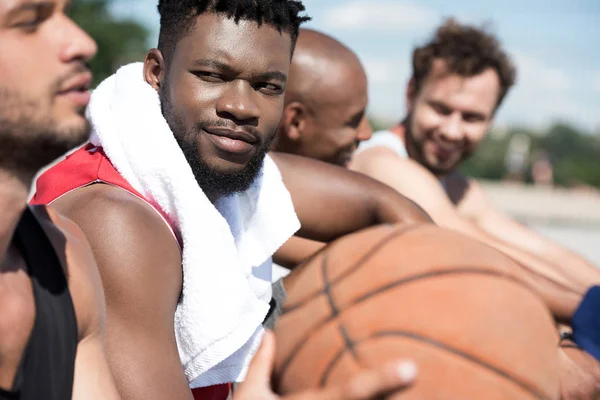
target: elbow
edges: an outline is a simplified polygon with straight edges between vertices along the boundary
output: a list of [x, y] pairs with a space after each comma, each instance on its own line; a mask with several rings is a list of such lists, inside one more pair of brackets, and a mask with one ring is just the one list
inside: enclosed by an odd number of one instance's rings
[[417, 223], [434, 223], [434, 222], [430, 215], [419, 205], [415, 202], [395, 192], [392, 196], [378, 197], [377, 223], [394, 224], [403, 224], [401, 225]]

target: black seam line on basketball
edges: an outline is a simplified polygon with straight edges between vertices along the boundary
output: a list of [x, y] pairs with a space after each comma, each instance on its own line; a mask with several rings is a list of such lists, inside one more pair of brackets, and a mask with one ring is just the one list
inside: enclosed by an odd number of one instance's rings
[[[510, 373], [468, 354], [460, 350], [441, 342], [413, 332], [405, 331], [379, 331], [370, 336], [368, 339], [391, 336], [395, 337], [399, 336], [411, 339], [429, 344], [454, 354], [478, 365], [500, 376], [513, 382], [532, 395], [540, 399], [548, 399], [544, 394], [537, 391], [537, 389], [513, 376]], [[358, 346], [362, 341], [356, 343]]]
[[[322, 275], [324, 282], [323, 292], [326, 296], [328, 302], [330, 306], [331, 312], [330, 316], [326, 317], [326, 318], [323, 324], [318, 326], [316, 330], [320, 329], [326, 322], [330, 321], [337, 316], [339, 312], [332, 297], [331, 291], [331, 287], [327, 275], [327, 253], [322, 255], [321, 267]], [[315, 330], [311, 330], [308, 335], [306, 335], [304, 339], [297, 342], [295, 346], [291, 349], [290, 354], [285, 360], [282, 365], [281, 370], [281, 376], [282, 376], [292, 360], [294, 355], [298, 352], [308, 339], [310, 337], [310, 333]]]
[[[349, 268], [335, 280], [331, 282], [333, 284], [338, 282], [354, 271], [367, 261], [379, 250], [396, 237], [409, 231], [421, 226], [420, 224], [411, 224], [399, 228], [395, 230], [387, 236], [383, 238], [377, 243], [366, 253], [351, 267]], [[324, 292], [320, 291], [305, 299], [301, 302], [291, 307], [283, 307], [282, 314], [290, 312], [302, 306]], [[328, 251], [323, 253], [324, 258], [331, 249], [328, 249]]]
[[341, 358], [347, 349], [343, 348], [342, 348], [332, 359], [328, 364], [325, 369], [321, 378], [320, 383], [320, 387], [324, 387], [327, 382], [328, 379], [330, 374], [337, 363]]
[[320, 386], [324, 387], [328, 379], [330, 374], [337, 363], [341, 358], [346, 351], [350, 351], [350, 352], [358, 364], [359, 362], [359, 357], [355, 349], [355, 342], [351, 338], [344, 326], [340, 324], [339, 328], [343, 338], [346, 344], [346, 347], [342, 348], [334, 357], [329, 363], [326, 367], [320, 381]]
[[[321, 265], [322, 273], [324, 281], [324, 286], [322, 290], [307, 298], [303, 301], [292, 307], [282, 309], [282, 315], [294, 311], [316, 297], [324, 293], [326, 296], [332, 312], [331, 316], [327, 318], [319, 325], [310, 330], [306, 336], [295, 345], [283, 363], [281, 369], [281, 375], [282, 377], [295, 355], [305, 343], [313, 332], [317, 331], [322, 328], [325, 324], [333, 319], [339, 312], [332, 297], [331, 290], [331, 284], [327, 278], [327, 262], [328, 251], [323, 253]], [[409, 225], [397, 229], [383, 238], [377, 243], [353, 266], [349, 268], [354, 270], [367, 261], [374, 253], [380, 249], [391, 240], [397, 236], [410, 230], [417, 226]], [[337, 282], [348, 274], [344, 273], [333, 282]]]
[[327, 254], [324, 254], [322, 258], [321, 269], [324, 282], [323, 292], [326, 296], [331, 309], [331, 316], [327, 319], [329, 320], [334, 317], [338, 315], [339, 311], [334, 302], [331, 291], [331, 286], [328, 279], [327, 272]]
[[398, 228], [382, 239], [375, 245], [356, 262], [353, 266], [349, 268], [336, 279], [332, 281], [332, 285], [333, 284], [337, 283], [345, 278], [359, 268], [365, 263], [378, 251], [388, 244], [392, 240], [399, 235], [403, 234], [422, 226], [419, 224], [412, 224]]
[[345, 308], [358, 304], [370, 298], [404, 284], [414, 282], [420, 280], [447, 275], [462, 274], [475, 274], [496, 276], [505, 278], [527, 288], [527, 290], [531, 290], [531, 288], [521, 281], [512, 276], [495, 271], [472, 267], [466, 267], [464, 268], [455, 268], [450, 270], [434, 271], [412, 276], [398, 280], [368, 293], [356, 299], [352, 302], [345, 305]]
[[346, 347], [350, 352], [354, 358], [354, 359], [358, 361], [359, 357], [354, 348], [355, 343], [354, 342], [350, 337], [350, 336], [344, 326], [340, 322], [339, 329], [341, 334], [345, 342], [346, 346]]
[[[512, 281], [524, 287], [528, 290], [532, 290], [526, 284], [515, 278], [508, 275], [502, 274], [495, 271], [480, 269], [482, 268], [463, 268], [459, 269], [456, 269], [440, 271], [435, 271], [423, 274], [413, 276], [399, 280], [361, 297], [351, 303], [346, 305], [346, 308], [350, 306], [355, 305], [371, 297], [404, 284], [411, 283], [432, 277], [459, 274], [477, 274], [494, 276], [498, 276]], [[294, 357], [295, 353], [301, 348], [311, 335], [316, 333], [332, 320], [330, 316], [321, 323], [321, 324], [314, 327], [305, 335], [304, 339], [299, 341], [289, 354], [282, 365], [281, 372], [282, 377]]]

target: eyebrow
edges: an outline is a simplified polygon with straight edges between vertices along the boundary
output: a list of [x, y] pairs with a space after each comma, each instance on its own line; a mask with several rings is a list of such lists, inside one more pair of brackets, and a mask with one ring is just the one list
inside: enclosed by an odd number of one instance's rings
[[54, 2], [48, 1], [30, 1], [20, 4], [13, 8], [9, 10], [9, 13], [14, 13], [31, 9], [35, 9], [39, 7], [47, 6], [51, 6], [54, 5]]
[[284, 74], [278, 71], [271, 71], [263, 73], [255, 75], [255, 79], [264, 81], [277, 80], [281, 81], [282, 83], [286, 83], [287, 81], [287, 76]]
[[[8, 19], [21, 12], [43, 8], [55, 7], [57, 5], [52, 1], [28, 1], [30, 2], [23, 3], [9, 10], [6, 17]], [[66, 2], [70, 4], [70, 1]]]
[[364, 109], [354, 114], [348, 119], [347, 124], [358, 125], [362, 120], [365, 114], [366, 109]]
[[478, 119], [485, 120], [487, 119], [487, 117], [484, 113], [477, 111], [470, 111], [468, 112], [464, 112], [462, 113], [464, 117], [465, 116], [474, 117]]
[[[222, 62], [215, 60], [199, 59], [194, 61], [194, 66], [201, 66], [211, 68], [228, 73], [235, 73], [236, 71], [230, 66]], [[278, 80], [284, 83], [288, 82], [287, 81], [287, 77], [284, 73], [277, 71], [271, 71], [267, 72], [261, 73], [251, 76], [256, 80], [268, 81], [273, 80]]]

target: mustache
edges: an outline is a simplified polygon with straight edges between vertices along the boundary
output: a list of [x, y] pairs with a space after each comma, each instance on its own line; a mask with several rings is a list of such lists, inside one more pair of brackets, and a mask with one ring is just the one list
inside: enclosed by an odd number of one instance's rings
[[83, 73], [91, 72], [91, 66], [86, 62], [80, 62], [70, 71], [59, 77], [52, 85], [53, 93], [59, 92], [66, 82], [79, 75]]
[[260, 131], [256, 127], [248, 125], [244, 126], [237, 125], [230, 121], [222, 120], [210, 120], [197, 123], [194, 127], [195, 132], [199, 132], [203, 130], [207, 127], [215, 127], [228, 129], [238, 131], [243, 131], [253, 136], [258, 144], [263, 145], [263, 136]]

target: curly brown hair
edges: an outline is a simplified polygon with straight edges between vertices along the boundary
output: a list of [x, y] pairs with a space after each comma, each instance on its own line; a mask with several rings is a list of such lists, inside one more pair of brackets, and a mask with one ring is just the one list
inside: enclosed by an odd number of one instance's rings
[[496, 109], [500, 106], [508, 91], [515, 82], [516, 78], [516, 69], [509, 56], [505, 53], [496, 37], [482, 29], [467, 25], [463, 25], [452, 19], [447, 19], [437, 30], [433, 38], [423, 46], [414, 49], [412, 62], [413, 68], [412, 80], [414, 87], [414, 94], [418, 93], [433, 67], [434, 61], [443, 60], [447, 71], [465, 77], [471, 77], [479, 74], [488, 68], [492, 68], [497, 72], [500, 82], [501, 91], [496, 105]]

